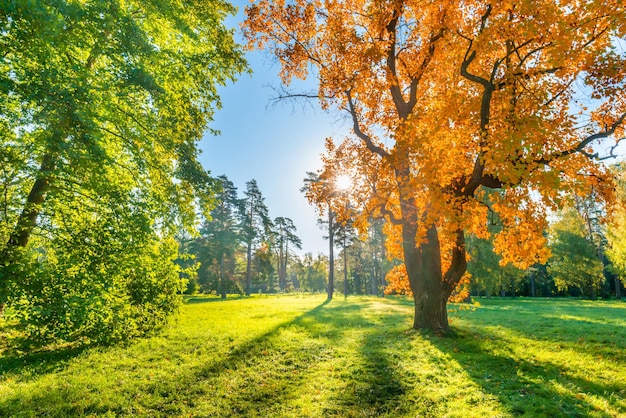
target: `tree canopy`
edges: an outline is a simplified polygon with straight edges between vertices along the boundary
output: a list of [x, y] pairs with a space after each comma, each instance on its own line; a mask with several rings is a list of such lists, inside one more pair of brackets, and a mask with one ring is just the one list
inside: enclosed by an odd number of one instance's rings
[[626, 10], [622, 1], [567, 1], [489, 2], [477, 0], [420, 2], [399, 0], [385, 1], [279, 1], [259, 0], [248, 7], [245, 33], [251, 47], [264, 48], [280, 59], [283, 83], [312, 75], [319, 82], [317, 97], [324, 108], [346, 112], [353, 125], [353, 134], [339, 143], [330, 139], [324, 159], [324, 173], [352, 173], [354, 181], [350, 191], [352, 202], [360, 202], [363, 220], [373, 215], [387, 217], [389, 253], [403, 261], [406, 273], [393, 276], [407, 281], [415, 301], [414, 327], [445, 332], [448, 327], [446, 301], [466, 272], [465, 236], [469, 232], [480, 238], [488, 237], [487, 215], [496, 212], [504, 227], [494, 237], [495, 250], [507, 261], [521, 268], [548, 258], [544, 233], [548, 212], [564, 205], [569, 193], [587, 194], [591, 188], [610, 202], [613, 185], [597, 151], [600, 141], [623, 137], [626, 114], [626, 56], [615, 43], [626, 35]]
[[[115, 333], [119, 339], [159, 322], [175, 305], [181, 285], [175, 263], [178, 248], [172, 239], [175, 229], [194, 227], [197, 210], [209, 211], [215, 183], [199, 163], [197, 145], [220, 101], [216, 89], [245, 69], [243, 53], [222, 21], [235, 9], [225, 1], [88, 1], [4, 2], [0, 8], [0, 185], [2, 189], [0, 224], [0, 304], [14, 303], [35, 332], [47, 332], [42, 325], [66, 329], [63, 338], [72, 339], [99, 333], [106, 339]], [[73, 323], [74, 313], [82, 320]], [[130, 322], [132, 329], [122, 330]]]

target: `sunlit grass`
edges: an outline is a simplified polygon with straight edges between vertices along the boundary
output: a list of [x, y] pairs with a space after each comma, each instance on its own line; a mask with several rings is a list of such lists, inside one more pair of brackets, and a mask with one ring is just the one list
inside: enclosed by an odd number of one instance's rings
[[410, 330], [412, 306], [408, 299], [398, 298], [351, 297], [326, 303], [323, 295], [242, 298], [224, 301], [210, 298], [191, 298], [166, 329], [157, 335], [120, 347], [22, 357], [7, 352], [0, 359], [0, 416], [252, 416], [305, 417], [418, 416], [481, 417], [508, 416], [626, 416], [626, 303], [565, 300], [482, 300], [472, 310], [456, 310], [451, 316], [454, 336], [443, 338]]

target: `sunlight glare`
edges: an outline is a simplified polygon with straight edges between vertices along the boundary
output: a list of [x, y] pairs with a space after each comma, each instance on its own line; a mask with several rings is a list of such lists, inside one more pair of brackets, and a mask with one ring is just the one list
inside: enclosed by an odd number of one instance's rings
[[345, 175], [340, 175], [336, 177], [335, 182], [335, 187], [339, 190], [343, 191], [347, 190], [351, 188], [353, 183], [351, 177], [347, 175], [343, 174]]

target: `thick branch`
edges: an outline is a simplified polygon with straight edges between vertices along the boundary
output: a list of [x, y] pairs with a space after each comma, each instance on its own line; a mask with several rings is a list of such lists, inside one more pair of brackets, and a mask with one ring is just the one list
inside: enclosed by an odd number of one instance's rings
[[365, 145], [370, 151], [379, 155], [384, 158], [389, 157], [389, 153], [385, 150], [374, 143], [371, 137], [361, 131], [359, 122], [358, 118], [350, 91], [348, 90], [346, 93], [348, 101], [349, 109], [349, 113], [351, 114], [353, 121], [353, 129], [358, 138], [364, 141]]
[[467, 266], [467, 260], [465, 246], [465, 238], [463, 229], [460, 229], [456, 231], [455, 243], [452, 252], [452, 261], [450, 266], [444, 275], [445, 289], [448, 295], [452, 292], [463, 276], [465, 274]]
[[390, 39], [390, 44], [387, 53], [387, 66], [392, 76], [392, 82], [390, 88], [390, 92], [400, 119], [406, 119], [409, 114], [409, 110], [407, 104], [404, 99], [399, 83], [396, 66], [396, 28], [400, 15], [400, 11], [394, 10], [393, 17], [386, 28]]
[[386, 203], [383, 203], [380, 207], [379, 209], [382, 215], [387, 217], [392, 224], [397, 225], [402, 225], [403, 223], [401, 219], [396, 218], [394, 213], [388, 209], [386, 207]]
[[56, 162], [53, 155], [51, 153], [44, 155], [38, 175], [28, 195], [25, 206], [18, 219], [15, 227], [9, 239], [8, 244], [9, 247], [25, 247], [29, 240], [32, 232], [37, 223], [37, 219], [41, 211], [41, 206], [44, 202], [46, 197], [46, 193], [50, 190], [51, 176], [56, 166]]

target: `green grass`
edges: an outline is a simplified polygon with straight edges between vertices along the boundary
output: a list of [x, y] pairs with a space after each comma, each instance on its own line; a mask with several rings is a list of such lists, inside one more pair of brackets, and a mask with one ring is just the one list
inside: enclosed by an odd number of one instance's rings
[[0, 358], [0, 416], [30, 417], [103, 416], [154, 416], [365, 417], [372, 416], [495, 417], [499, 416], [598, 417], [626, 416], [626, 302], [510, 299], [479, 300], [480, 306], [450, 313], [454, 336], [443, 338], [410, 330], [413, 305], [405, 298], [342, 297], [325, 304], [323, 296], [294, 296], [242, 298], [224, 301], [199, 297], [189, 299], [166, 329], [153, 337], [136, 341], [127, 347], [101, 348], [20, 356], [5, 351]]

